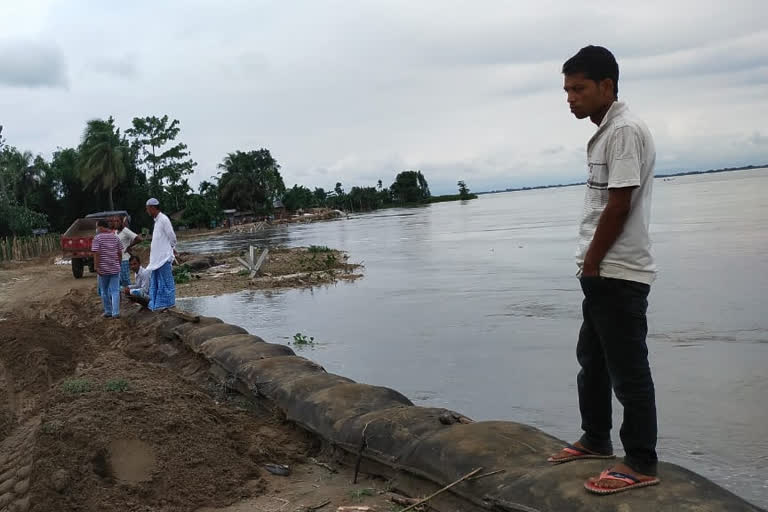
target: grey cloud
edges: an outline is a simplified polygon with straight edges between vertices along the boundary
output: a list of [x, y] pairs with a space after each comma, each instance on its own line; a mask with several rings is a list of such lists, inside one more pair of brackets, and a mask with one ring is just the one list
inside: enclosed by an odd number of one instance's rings
[[762, 31], [731, 39], [694, 48], [690, 48], [670, 53], [650, 56], [633, 59], [629, 59], [624, 67], [627, 71], [627, 75], [631, 78], [654, 78], [703, 74], [732, 73], [750, 70], [760, 70], [768, 65], [768, 31]]
[[546, 155], [552, 155], [564, 152], [565, 151], [565, 147], [561, 145], [556, 145], [558, 146], [554, 146], [542, 149], [539, 154]]
[[134, 78], [137, 74], [136, 59], [132, 56], [126, 55], [121, 57], [98, 57], [91, 60], [88, 65], [89, 69], [95, 72], [107, 75], [111, 75], [120, 78]]
[[755, 145], [768, 146], [768, 135], [762, 135], [759, 131], [755, 131], [748, 140]]
[[12, 87], [58, 87], [65, 88], [67, 84], [67, 66], [64, 56], [58, 46], [42, 42], [26, 41], [7, 41], [0, 43], [0, 83]]

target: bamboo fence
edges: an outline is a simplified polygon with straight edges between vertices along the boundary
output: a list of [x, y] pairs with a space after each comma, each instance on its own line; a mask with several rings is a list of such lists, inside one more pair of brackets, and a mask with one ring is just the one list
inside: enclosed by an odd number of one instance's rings
[[60, 235], [56, 234], [47, 234], [39, 236], [13, 237], [0, 238], [0, 261], [22, 261], [42, 256], [46, 256], [60, 251]]

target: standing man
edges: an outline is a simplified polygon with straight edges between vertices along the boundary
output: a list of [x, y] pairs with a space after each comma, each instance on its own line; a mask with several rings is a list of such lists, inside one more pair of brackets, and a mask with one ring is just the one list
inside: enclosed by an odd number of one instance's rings
[[117, 235], [120, 240], [123, 249], [121, 262], [120, 283], [120, 287], [125, 287], [130, 286], [130, 249], [137, 244], [142, 242], [142, 237], [131, 231], [128, 227], [130, 221], [128, 216], [125, 216], [120, 219], [119, 227], [117, 231]]
[[614, 458], [611, 440], [612, 417], [612, 389], [625, 410], [620, 436], [626, 454], [624, 460], [585, 482], [586, 489], [596, 494], [609, 494], [657, 484], [657, 423], [654, 386], [648, 361], [646, 312], [648, 294], [656, 273], [649, 235], [649, 225], [655, 156], [654, 142], [646, 125], [618, 100], [618, 65], [612, 53], [603, 47], [587, 46], [563, 64], [564, 86], [571, 112], [579, 119], [589, 118], [598, 128], [588, 143], [588, 176], [585, 201], [576, 256], [583, 293], [583, 321], [577, 345], [577, 358], [581, 368], [577, 380], [583, 434], [579, 440], [548, 459], [552, 463], [562, 463], [579, 459]]
[[159, 201], [155, 198], [150, 198], [146, 204], [146, 211], [154, 220], [154, 226], [150, 251], [150, 261], [146, 269], [151, 272], [149, 294], [149, 309], [153, 311], [166, 309], [175, 306], [175, 286], [172, 269], [172, 263], [175, 256], [176, 236], [169, 218], [160, 211]]
[[119, 284], [122, 249], [120, 241], [109, 226], [109, 222], [105, 219], [98, 219], [97, 224], [98, 234], [93, 238], [91, 249], [94, 255], [94, 264], [98, 277], [99, 293], [102, 299], [104, 311], [102, 317], [107, 318], [119, 318], [120, 294]]

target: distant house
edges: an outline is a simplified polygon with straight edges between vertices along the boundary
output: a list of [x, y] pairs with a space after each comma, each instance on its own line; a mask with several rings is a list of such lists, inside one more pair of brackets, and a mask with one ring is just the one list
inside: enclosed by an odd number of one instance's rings
[[281, 199], [278, 198], [274, 200], [272, 204], [273, 206], [273, 214], [275, 218], [279, 219], [287, 217], [287, 212], [286, 208]]
[[225, 209], [221, 211], [223, 212], [223, 213], [226, 217], [226, 226], [230, 228], [234, 225], [234, 216], [237, 212], [237, 210], [235, 209]]

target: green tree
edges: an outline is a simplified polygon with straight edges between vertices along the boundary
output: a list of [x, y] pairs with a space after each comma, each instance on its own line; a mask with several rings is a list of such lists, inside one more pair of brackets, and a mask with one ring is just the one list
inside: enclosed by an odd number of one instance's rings
[[463, 180], [459, 180], [457, 184], [459, 191], [460, 198], [463, 200], [469, 199], [471, 194], [469, 188], [468, 188]]
[[35, 187], [38, 176], [38, 171], [33, 163], [33, 154], [29, 151], [14, 151], [11, 162], [9, 162], [12, 167], [11, 171], [14, 176], [14, 191], [17, 202], [23, 204], [25, 208], [28, 207], [29, 197]]
[[314, 200], [315, 204], [320, 207], [326, 206], [326, 200], [328, 195], [326, 191], [322, 188], [315, 188], [313, 192]]
[[107, 120], [96, 119], [88, 121], [82, 139], [79, 151], [80, 157], [78, 167], [81, 180], [85, 187], [93, 186], [95, 190], [107, 191], [108, 205], [110, 210], [114, 210], [113, 192], [119, 183], [125, 179], [126, 173], [124, 158], [127, 148], [123, 145], [124, 141], [120, 136], [120, 130], [114, 126], [114, 119], [110, 116]]
[[308, 188], [303, 186], [295, 185], [292, 188], [287, 190], [283, 196], [282, 200], [286, 209], [290, 211], [296, 211], [300, 209], [306, 209], [314, 207], [316, 203], [316, 199], [314, 193]]
[[29, 235], [34, 229], [48, 226], [46, 214], [33, 211], [21, 205], [15, 203], [15, 200], [0, 200], [0, 235]]
[[132, 140], [132, 144], [138, 154], [138, 166], [149, 178], [149, 192], [165, 203], [169, 203], [178, 211], [183, 209], [185, 198], [192, 190], [187, 181], [184, 177], [192, 173], [197, 163], [192, 160], [186, 144], [180, 142], [173, 144], [180, 132], [180, 122], [176, 119], [169, 121], [168, 115], [159, 118], [155, 116], [139, 117], [133, 119], [132, 127], [125, 132]]
[[279, 171], [280, 167], [268, 150], [263, 148], [259, 150], [247, 152], [237, 151], [228, 154], [219, 166], [222, 171], [219, 181], [219, 192], [222, 205], [242, 210], [261, 211], [271, 211], [273, 207], [273, 201], [281, 197], [285, 191], [285, 186]]
[[4, 173], [4, 168], [2, 164], [2, 153], [5, 140], [2, 135], [3, 127], [4, 126], [0, 125], [0, 202], [6, 199], [6, 184]]
[[379, 191], [374, 187], [358, 187], [356, 186], [351, 188], [347, 196], [347, 202], [351, 210], [356, 211], [368, 211], [373, 210], [381, 206], [381, 203]]
[[397, 175], [395, 181], [390, 188], [391, 194], [394, 201], [400, 203], [414, 203], [423, 201], [431, 196], [427, 181], [420, 171], [403, 171]]
[[29, 151], [20, 151], [12, 146], [6, 146], [0, 154], [0, 188], [2, 188], [2, 195], [8, 198], [14, 198], [16, 202], [22, 204], [26, 207], [30, 207], [30, 201], [34, 202], [34, 195], [46, 171], [47, 163], [41, 156], [36, 157]]
[[203, 227], [213, 227], [222, 217], [221, 209], [219, 205], [218, 188], [215, 184], [204, 180], [199, 186], [198, 193], [189, 195], [187, 205], [182, 216], [182, 222], [188, 226]]

